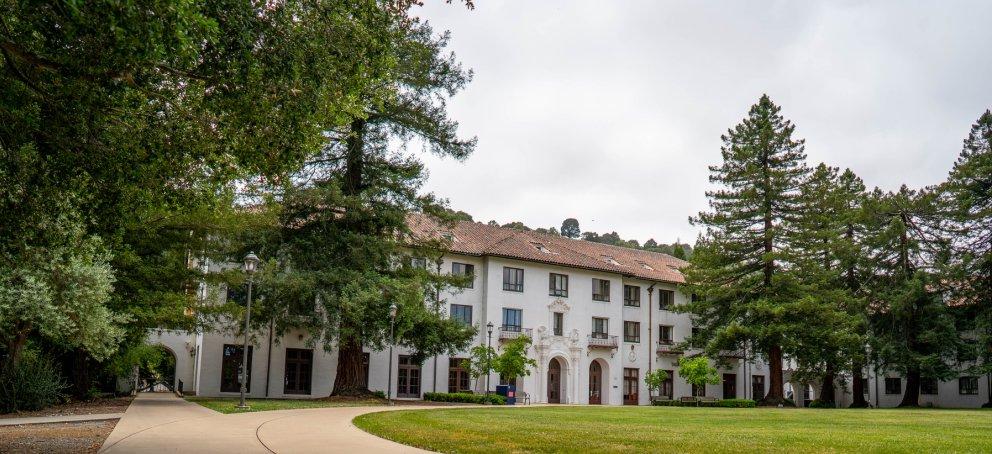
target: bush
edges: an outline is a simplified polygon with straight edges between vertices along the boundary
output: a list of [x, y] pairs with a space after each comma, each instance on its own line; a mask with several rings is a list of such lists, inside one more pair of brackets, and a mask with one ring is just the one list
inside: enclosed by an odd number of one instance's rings
[[63, 397], [62, 392], [67, 386], [57, 369], [53, 365], [51, 361], [32, 351], [25, 351], [18, 364], [0, 376], [0, 412], [7, 413], [18, 411], [25, 411], [38, 410], [61, 402]]
[[830, 403], [824, 402], [818, 399], [814, 399], [816, 400], [811, 401], [808, 407], [811, 408], [836, 408], [836, 403]]
[[377, 391], [373, 391], [372, 394], [376, 397], [382, 399], [386, 399], [386, 395], [384, 391], [378, 390]]
[[488, 403], [492, 404], [501, 405], [506, 405], [506, 397], [491, 393], [488, 397], [484, 394], [460, 393], [433, 393], [429, 392], [424, 394], [424, 401], [445, 402], [456, 402], [461, 403], [484, 404]]
[[673, 406], [677, 407], [681, 406], [690, 407], [711, 407], [734, 408], [752, 408], [756, 407], [756, 403], [754, 400], [746, 399], [724, 399], [724, 400], [697, 402], [688, 402], [684, 403], [679, 400], [658, 400], [652, 401], [652, 405], [657, 406]]

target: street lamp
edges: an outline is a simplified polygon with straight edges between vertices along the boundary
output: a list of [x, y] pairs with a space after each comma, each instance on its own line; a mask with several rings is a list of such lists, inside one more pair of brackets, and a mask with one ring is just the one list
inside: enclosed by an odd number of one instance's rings
[[252, 298], [252, 293], [253, 275], [259, 262], [259, 258], [251, 251], [244, 259], [244, 269], [248, 278], [247, 306], [246, 310], [244, 332], [244, 338], [242, 354], [242, 361], [240, 379], [240, 402], [237, 408], [247, 411], [250, 407], [246, 404], [245, 396], [247, 388], [247, 379], [248, 375], [247, 366], [248, 344], [249, 328]]
[[490, 387], [491, 363], [491, 339], [494, 326], [491, 321], [486, 324], [488, 335], [486, 357], [487, 361], [486, 368], [486, 400], [487, 404], [491, 404], [488, 398], [489, 397]]
[[388, 405], [394, 405], [391, 399], [392, 383], [392, 366], [393, 356], [394, 334], [394, 326], [398, 308], [396, 304], [392, 303], [389, 308], [390, 322], [390, 341], [389, 352], [387, 394], [387, 399]]

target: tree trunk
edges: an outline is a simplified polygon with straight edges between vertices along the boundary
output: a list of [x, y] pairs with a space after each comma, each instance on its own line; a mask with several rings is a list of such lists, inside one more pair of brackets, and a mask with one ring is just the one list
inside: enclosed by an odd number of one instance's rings
[[366, 121], [362, 119], [356, 119], [351, 123], [350, 128], [351, 133], [346, 140], [346, 163], [343, 192], [347, 195], [352, 196], [359, 194], [364, 187], [363, 175], [364, 169], [364, 135], [366, 132]]
[[850, 408], [866, 408], [870, 405], [864, 398], [863, 369], [863, 365], [857, 362], [852, 369], [852, 387], [853, 399]]
[[908, 371], [906, 375], [906, 388], [901, 402], [898, 407], [915, 407], [919, 406], [920, 386], [920, 374], [919, 370], [914, 368]]
[[338, 360], [332, 395], [358, 396], [371, 394], [363, 382], [363, 371], [362, 367], [363, 353], [362, 345], [360, 339], [356, 336], [341, 339], [339, 345]]
[[5, 346], [7, 355], [0, 364], [0, 376], [10, 370], [18, 364], [23, 349], [26, 344], [28, 336], [31, 331], [31, 325], [19, 321], [15, 328], [15, 333], [13, 337], [9, 339]]
[[770, 348], [768, 352], [769, 372], [769, 376], [770, 387], [765, 397], [760, 401], [760, 405], [765, 406], [777, 406], [785, 403], [784, 394], [783, 363], [783, 357], [781, 347], [776, 345]]
[[84, 351], [78, 349], [70, 352], [70, 360], [72, 365], [69, 374], [71, 394], [77, 399], [84, 400], [89, 398], [89, 390], [93, 387], [89, 355]]
[[832, 363], [828, 362], [826, 366], [826, 370], [822, 380], [822, 382], [819, 399], [822, 404], [828, 404], [831, 406], [836, 406], [835, 391], [835, 384], [836, 374], [834, 366]]

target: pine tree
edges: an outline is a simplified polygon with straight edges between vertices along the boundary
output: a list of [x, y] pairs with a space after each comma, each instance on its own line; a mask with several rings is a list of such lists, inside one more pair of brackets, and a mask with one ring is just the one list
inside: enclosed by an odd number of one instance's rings
[[561, 235], [569, 238], [576, 239], [581, 236], [581, 230], [578, 221], [574, 218], [568, 218], [563, 220], [560, 231]]
[[[981, 360], [973, 369], [974, 373], [992, 374], [992, 112], [986, 110], [972, 127], [957, 161], [947, 180], [942, 187], [945, 197], [944, 203], [951, 209], [951, 228], [953, 233], [954, 265], [951, 269], [952, 293], [966, 314], [965, 319], [973, 322], [967, 328], [977, 334], [974, 356]], [[985, 405], [992, 406], [992, 393]]]
[[720, 189], [706, 192], [712, 211], [701, 213], [690, 222], [706, 227], [706, 233], [698, 242], [686, 271], [687, 291], [698, 297], [681, 309], [692, 314], [700, 329], [693, 341], [705, 344], [708, 351], [714, 355], [723, 349], [737, 349], [743, 343], [749, 343], [768, 360], [770, 371], [770, 388], [762, 403], [775, 406], [784, 401], [783, 384], [783, 345], [786, 331], [802, 320], [790, 320], [781, 315], [785, 306], [798, 300], [798, 289], [794, 280], [783, 268], [783, 253], [792, 246], [789, 226], [799, 208], [798, 191], [807, 174], [803, 140], [793, 140], [794, 126], [780, 115], [780, 109], [765, 94], [750, 110], [747, 118], [723, 137], [723, 165], [710, 167], [710, 181], [722, 185]]
[[[446, 221], [454, 218], [432, 194], [418, 192], [426, 176], [422, 164], [416, 157], [396, 150], [394, 144], [420, 140], [426, 150], [440, 156], [464, 159], [474, 150], [475, 139], [464, 140], [457, 135], [458, 124], [447, 117], [445, 98], [459, 91], [472, 77], [451, 55], [445, 53], [449, 35], [435, 36], [428, 24], [413, 19], [400, 23], [393, 36], [391, 54], [400, 64], [374, 91], [364, 92], [365, 112], [331, 135], [333, 142], [296, 178], [284, 197], [278, 242], [268, 251], [279, 260], [268, 286], [303, 304], [304, 310], [289, 315], [290, 321], [304, 328], [328, 348], [337, 346], [338, 360], [333, 395], [367, 394], [362, 378], [363, 347], [381, 349], [389, 342], [391, 302], [399, 307], [395, 330], [397, 343], [412, 348], [415, 361], [446, 351], [453, 353], [468, 346], [475, 330], [447, 318], [436, 286], [445, 276], [412, 267], [408, 250], [412, 240], [405, 216], [415, 210]], [[416, 244], [421, 258], [440, 254], [444, 244]], [[285, 304], [283, 299], [273, 297], [270, 304]]]
[[[866, 327], [863, 300], [857, 295], [855, 264], [860, 248], [855, 232], [864, 195], [864, 184], [849, 170], [840, 175], [838, 169], [821, 164], [813, 170], [800, 192], [801, 210], [797, 213], [791, 260], [807, 295], [796, 308], [804, 312], [793, 315], [806, 320], [808, 328], [795, 332], [790, 341], [790, 354], [798, 360], [799, 369], [795, 375], [822, 382], [819, 402], [833, 407], [835, 401], [835, 381], [839, 370], [852, 369], [864, 363], [863, 356]], [[861, 388], [858, 376], [858, 393]]]
[[906, 386], [900, 406], [918, 406], [921, 378], [944, 380], [952, 378], [958, 373], [951, 367], [962, 345], [952, 312], [944, 300], [945, 283], [938, 272], [943, 261], [947, 260], [947, 243], [933, 227], [935, 219], [935, 198], [933, 193], [912, 191], [904, 186], [898, 192], [885, 194], [876, 189], [867, 202], [868, 226], [871, 233], [867, 238], [871, 251], [872, 275], [868, 285], [871, 331], [872, 355], [881, 371], [894, 370], [906, 378]]

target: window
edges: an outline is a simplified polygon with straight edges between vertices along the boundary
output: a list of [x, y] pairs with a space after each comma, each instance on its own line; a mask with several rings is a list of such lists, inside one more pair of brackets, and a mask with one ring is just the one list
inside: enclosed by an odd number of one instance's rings
[[673, 370], [665, 370], [668, 378], [662, 382], [660, 390], [660, 395], [669, 399], [672, 399], [674, 394], [674, 383], [673, 378], [675, 374]]
[[448, 393], [470, 392], [470, 378], [468, 373], [462, 366], [463, 358], [450, 358], [449, 361], [448, 388]]
[[666, 345], [673, 345], [673, 326], [659, 325], [659, 344]]
[[[242, 365], [242, 359], [243, 345], [223, 344], [222, 356], [221, 385], [220, 392], [240, 392], [240, 382], [239, 377]], [[246, 384], [246, 392], [250, 392], [251, 379], [252, 357], [253, 347], [249, 346], [248, 350], [247, 365], [248, 370]]]
[[460, 276], [467, 276], [471, 278], [464, 287], [467, 288], [474, 288], [474, 265], [454, 262], [452, 264], [452, 274]]
[[599, 339], [606, 339], [608, 336], [608, 318], [602, 318], [594, 317], [592, 320], [592, 337]]
[[869, 382], [868, 378], [862, 378], [861, 380], [863, 393], [866, 398], [869, 396]]
[[674, 303], [675, 291], [669, 290], [659, 289], [658, 296], [658, 302], [660, 310], [669, 310]]
[[597, 301], [609, 302], [610, 284], [609, 280], [605, 280], [593, 278], [592, 281], [592, 300]]
[[692, 327], [691, 332], [691, 339], [690, 346], [694, 348], [702, 348], [702, 342], [700, 338], [699, 340], [700, 329], [696, 327]]
[[419, 364], [415, 362], [411, 356], [403, 355], [399, 355], [398, 362], [397, 385], [397, 397], [420, 398], [421, 373], [421, 368]]
[[920, 388], [923, 395], [938, 395], [938, 381], [933, 378], [921, 378]]
[[897, 377], [886, 377], [884, 386], [885, 388], [885, 394], [902, 394], [901, 385], [901, 379]]
[[420, 257], [415, 257], [411, 258], [411, 266], [414, 268], [422, 269], [426, 269], [427, 265], [427, 261], [426, 258]]
[[226, 299], [228, 302], [232, 302], [242, 307], [246, 306], [247, 298], [246, 286], [237, 286], [230, 284], [228, 284], [226, 292]]
[[765, 393], [765, 376], [761, 375], [752, 375], [751, 386], [752, 386], [751, 395], [751, 399], [755, 400], [759, 400], [764, 397]]
[[520, 332], [522, 325], [522, 310], [518, 309], [513, 309], [503, 308], [503, 325], [502, 330], [507, 331]]
[[503, 290], [510, 291], [523, 292], [524, 273], [523, 269], [508, 267], [504, 267], [503, 272]]
[[563, 274], [550, 273], [549, 278], [549, 296], [568, 297], [568, 276]]
[[641, 291], [640, 286], [624, 285], [624, 306], [639, 307], [640, 305], [640, 295]]
[[553, 315], [553, 335], [558, 336], [563, 336], [563, 313], [559, 312], [555, 312]]
[[453, 320], [458, 320], [467, 325], [472, 325], [473, 320], [472, 315], [472, 306], [467, 305], [451, 304], [451, 311], [450, 315]]
[[312, 362], [313, 350], [307, 349], [303, 349], [287, 348], [285, 361], [284, 394], [310, 394], [311, 390]]
[[640, 341], [640, 323], [631, 321], [624, 321], [624, 342], [639, 343]]
[[968, 376], [966, 377], [959, 377], [959, 394], [964, 395], [978, 395], [978, 377], [974, 376]]

